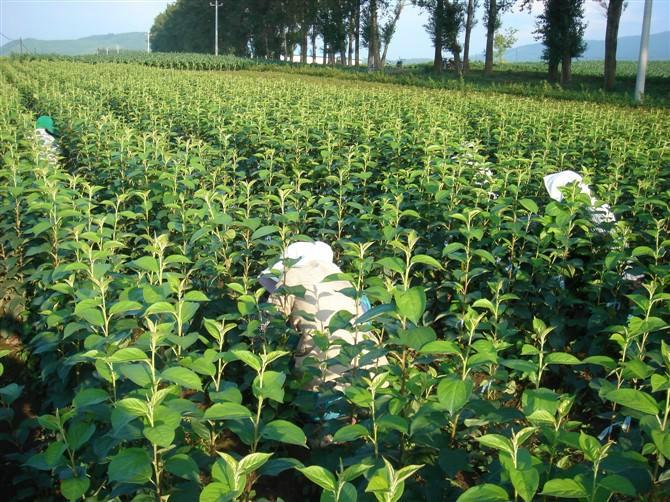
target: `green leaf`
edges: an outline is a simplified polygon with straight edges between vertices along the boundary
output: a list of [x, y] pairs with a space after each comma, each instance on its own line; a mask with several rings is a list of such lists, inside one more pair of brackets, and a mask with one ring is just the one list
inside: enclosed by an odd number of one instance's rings
[[420, 354], [459, 354], [461, 353], [460, 349], [456, 343], [452, 341], [440, 340], [429, 342], [422, 346], [419, 351]]
[[331, 491], [335, 491], [337, 487], [337, 482], [335, 477], [331, 472], [320, 466], [314, 465], [300, 468], [296, 468], [311, 481], [325, 490]]
[[515, 469], [512, 470], [510, 474], [511, 480], [514, 487], [517, 492], [525, 502], [532, 502], [539, 486], [540, 478], [539, 473], [533, 468], [522, 471]]
[[568, 353], [562, 352], [555, 352], [548, 354], [545, 360], [546, 364], [576, 365], [581, 363], [579, 359], [572, 355]]
[[457, 502], [508, 502], [511, 498], [504, 489], [496, 485], [485, 483], [484, 484], [476, 485], [470, 488], [458, 497]]
[[177, 454], [171, 457], [166, 461], [165, 468], [170, 473], [181, 478], [197, 482], [200, 482], [200, 471], [195, 461], [188, 455], [183, 453], [181, 454]]
[[155, 303], [154, 303], [147, 308], [144, 313], [144, 316], [159, 314], [163, 314], [168, 313], [166, 314], [176, 315], [176, 311], [173, 305], [167, 302], [160, 301]]
[[77, 500], [84, 496], [90, 486], [90, 480], [86, 477], [82, 477], [80, 478], [73, 478], [62, 480], [60, 486], [61, 494], [68, 500]]
[[351, 425], [347, 425], [339, 429], [335, 434], [332, 440], [337, 443], [353, 441], [361, 437], [367, 436], [371, 433], [363, 426], [359, 424], [355, 424]]
[[78, 304], [75, 308], [75, 314], [79, 317], [85, 320], [94, 326], [99, 327], [104, 327], [104, 318], [101, 311], [95, 307], [91, 307], [89, 303], [85, 304]]
[[416, 324], [418, 324], [426, 307], [426, 296], [423, 287], [417, 286], [406, 291], [394, 290], [394, 298], [398, 313], [402, 316], [406, 317]]
[[445, 378], [440, 381], [437, 390], [438, 401], [447, 409], [452, 416], [466, 405], [469, 400], [472, 393], [472, 380], [463, 381], [459, 379]]
[[519, 202], [525, 210], [526, 209], [529, 213], [533, 213], [537, 214], [539, 212], [539, 208], [537, 204], [532, 200], [527, 198], [524, 198], [519, 200]]
[[186, 388], [198, 390], [202, 390], [202, 386], [200, 378], [195, 372], [182, 367], [172, 367], [165, 370], [161, 373], [161, 378], [172, 382]]
[[107, 360], [112, 363], [126, 362], [141, 361], [148, 360], [148, 356], [141, 350], [137, 348], [132, 347], [128, 347], [119, 350], [110, 356]]
[[89, 440], [95, 431], [96, 429], [95, 424], [79, 421], [70, 424], [67, 433], [67, 441], [70, 448], [75, 451]]
[[266, 463], [273, 454], [271, 453], [253, 453], [247, 455], [239, 461], [238, 466], [238, 471], [242, 473], [247, 475], [257, 470]]
[[382, 304], [374, 307], [369, 310], [357, 318], [354, 322], [357, 325], [363, 324], [373, 320], [387, 313], [396, 312], [395, 305], [391, 304]]
[[78, 408], [82, 408], [88, 406], [94, 405], [106, 401], [109, 397], [106, 391], [102, 389], [90, 388], [78, 392], [73, 400], [73, 405]]
[[62, 458], [63, 454], [66, 450], [66, 446], [63, 441], [56, 441], [49, 444], [49, 445], [44, 453], [44, 458], [47, 464], [51, 467], [55, 467], [59, 463]]
[[621, 475], [613, 474], [605, 477], [598, 481], [598, 485], [604, 488], [611, 493], [619, 493], [631, 497], [636, 497], [637, 491], [634, 484], [628, 479]]
[[251, 418], [252, 416], [251, 412], [244, 405], [233, 403], [219, 403], [213, 405], [206, 410], [203, 417], [207, 420], [231, 420], [247, 418]]
[[159, 270], [159, 265], [157, 260], [152, 256], [145, 256], [130, 262], [129, 264], [134, 267], [145, 271], [157, 273]]
[[184, 297], [184, 300], [188, 302], [204, 302], [209, 301], [209, 299], [205, 294], [200, 291], [196, 291], [194, 290], [186, 293]]
[[261, 368], [261, 358], [251, 352], [243, 350], [233, 350], [232, 353], [240, 360], [255, 370], [255, 371], [260, 372]]
[[266, 226], [262, 226], [253, 232], [251, 239], [254, 240], [260, 239], [267, 236], [278, 232], [279, 228], [274, 225], [270, 225]]
[[574, 498], [578, 499], [587, 497], [587, 492], [585, 487], [577, 481], [572, 479], [562, 479], [553, 479], [546, 482], [540, 495], [551, 496], [561, 498]]
[[664, 457], [670, 460], [670, 432], [665, 432], [658, 430], [652, 430], [651, 434], [654, 444]]
[[384, 257], [380, 259], [375, 262], [380, 265], [384, 268], [389, 269], [402, 275], [405, 271], [405, 262], [397, 257]]
[[501, 435], [497, 434], [488, 434], [477, 438], [477, 441], [484, 446], [506, 452], [513, 456], [514, 449], [511, 440]]
[[153, 427], [144, 426], [143, 435], [153, 444], [165, 448], [169, 447], [174, 440], [175, 434], [175, 430], [171, 427], [167, 425], [157, 425]]
[[236, 491], [230, 489], [229, 485], [219, 482], [214, 482], [206, 486], [201, 493], [199, 498], [199, 502], [226, 502], [234, 500], [237, 495]]
[[303, 431], [295, 425], [285, 420], [274, 420], [263, 427], [261, 434], [262, 437], [266, 439], [278, 441], [284, 443], [302, 446], [306, 446], [306, 437]]
[[416, 264], [416, 263], [428, 265], [429, 266], [441, 270], [443, 269], [442, 265], [434, 258], [428, 255], [423, 254], [419, 254], [411, 257], [411, 264]]
[[144, 307], [139, 302], [133, 301], [120, 301], [111, 306], [109, 311], [109, 315], [112, 316], [118, 314], [125, 313], [131, 311], [137, 311], [142, 309]]
[[650, 395], [641, 391], [633, 389], [619, 389], [606, 393], [604, 397], [609, 400], [626, 407], [639, 412], [651, 415], [658, 415], [660, 411], [658, 404], [654, 398]]
[[286, 377], [284, 373], [272, 371], [264, 371], [261, 384], [260, 374], [256, 376], [252, 385], [254, 396], [258, 398], [271, 399], [277, 402], [283, 402], [284, 396], [284, 392], [283, 387]]
[[403, 417], [396, 415], [385, 415], [377, 420], [377, 425], [380, 431], [383, 432], [391, 430], [395, 430], [403, 434], [407, 434], [409, 429], [409, 425], [408, 420]]
[[151, 480], [152, 474], [152, 466], [149, 454], [144, 448], [129, 448], [122, 451], [112, 458], [108, 468], [108, 477], [110, 481], [124, 483], [143, 484]]

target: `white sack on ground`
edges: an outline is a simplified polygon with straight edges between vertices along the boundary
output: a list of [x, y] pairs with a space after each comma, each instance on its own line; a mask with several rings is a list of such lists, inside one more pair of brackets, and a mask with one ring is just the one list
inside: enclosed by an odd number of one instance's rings
[[598, 231], [603, 232], [602, 224], [607, 223], [612, 223], [616, 221], [615, 217], [607, 203], [600, 206], [596, 206], [596, 198], [592, 196], [589, 186], [584, 183], [582, 176], [575, 172], [570, 170], [566, 170], [560, 172], [548, 175], [544, 177], [544, 185], [551, 198], [559, 202], [563, 201], [563, 195], [559, 189], [571, 183], [577, 182], [581, 192], [589, 196], [591, 203], [591, 207], [589, 210], [592, 222], [595, 224]]

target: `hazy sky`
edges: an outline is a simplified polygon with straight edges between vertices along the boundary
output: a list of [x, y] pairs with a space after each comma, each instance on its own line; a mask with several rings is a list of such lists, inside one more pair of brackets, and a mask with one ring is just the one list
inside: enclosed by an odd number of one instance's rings
[[[4, 37], [17, 38], [66, 39], [98, 34], [146, 31], [150, 28], [156, 15], [162, 11], [169, 2], [162, 0], [0, 0], [0, 32], [5, 36], [0, 38], [2, 44], [8, 40]], [[389, 49], [389, 58], [433, 57], [431, 43], [425, 31], [426, 14], [416, 7], [408, 6], [402, 14], [395, 37]], [[517, 45], [534, 43], [533, 33], [536, 15], [514, 10], [503, 15], [503, 27], [514, 27], [519, 30]], [[628, 7], [623, 14], [620, 27], [620, 36], [640, 34], [644, 0], [627, 0]], [[603, 10], [595, 0], [586, 0], [586, 19], [588, 23], [586, 39], [604, 39], [605, 29], [605, 19]], [[651, 33], [670, 30], [670, 0], [654, 0]], [[477, 13], [478, 23], [472, 34], [472, 54], [482, 53], [484, 49], [485, 39], [481, 8]], [[541, 9], [541, 2], [537, 1], [535, 14]], [[209, 0], [202, 0], [203, 8], [207, 8]]]

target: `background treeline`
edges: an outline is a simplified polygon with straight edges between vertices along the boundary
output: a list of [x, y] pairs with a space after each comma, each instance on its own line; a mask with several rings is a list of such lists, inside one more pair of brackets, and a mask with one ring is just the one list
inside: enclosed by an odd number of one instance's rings
[[[443, 60], [445, 51], [451, 54], [454, 70], [460, 75], [468, 72], [471, 31], [480, 19], [486, 30], [485, 73], [492, 73], [496, 37], [504, 42], [506, 37], [501, 37], [501, 15], [517, 4], [518, 8], [530, 10], [531, 0], [339, 0], [219, 0], [219, 52], [245, 57], [289, 60], [298, 53], [302, 63], [314, 62], [314, 57], [331, 64], [355, 65], [365, 64], [373, 70], [385, 67], [388, 48], [404, 7], [409, 4], [420, 6], [427, 16], [425, 27], [430, 34], [435, 48], [434, 70], [439, 73], [445, 66]], [[549, 67], [549, 79], [568, 83], [571, 79], [571, 61], [584, 52], [584, 0], [543, 0], [543, 10], [537, 20], [535, 35], [546, 46], [543, 56]], [[177, 0], [157, 17], [151, 30], [152, 49], [163, 52], [193, 52], [210, 53], [213, 49], [215, 11], [209, 0]], [[616, 51], [619, 22], [624, 5], [622, 0], [599, 0], [606, 18], [604, 83], [606, 88], [613, 88], [616, 71]], [[362, 62], [361, 55], [363, 48], [368, 58]], [[513, 36], [506, 41], [513, 43]]]

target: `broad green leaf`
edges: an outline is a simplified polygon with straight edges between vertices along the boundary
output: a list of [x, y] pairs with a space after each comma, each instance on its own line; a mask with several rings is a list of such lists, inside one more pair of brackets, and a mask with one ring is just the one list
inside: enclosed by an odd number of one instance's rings
[[97, 404], [106, 401], [109, 397], [108, 393], [102, 389], [89, 388], [78, 392], [73, 400], [73, 405], [78, 408], [80, 408]]
[[650, 395], [641, 391], [633, 389], [618, 389], [613, 391], [608, 392], [604, 397], [609, 400], [626, 407], [639, 412], [651, 415], [658, 415], [660, 411], [657, 401]]
[[465, 381], [453, 378], [444, 378], [439, 382], [437, 389], [437, 394], [439, 402], [447, 409], [452, 416], [466, 405], [469, 400], [472, 393], [472, 380]]
[[417, 325], [421, 319], [426, 307], [426, 296], [423, 287], [417, 286], [406, 291], [396, 290], [394, 292], [394, 298], [398, 313], [402, 316], [408, 318]]
[[129, 347], [118, 350], [107, 359], [111, 363], [128, 362], [141, 361], [148, 360], [148, 356], [141, 350], [137, 348], [132, 347]]
[[125, 313], [127, 312], [140, 310], [144, 307], [139, 302], [133, 301], [120, 301], [111, 306], [109, 310], [109, 314], [113, 316], [113, 315]]
[[236, 491], [230, 489], [229, 485], [219, 482], [213, 482], [206, 486], [201, 493], [199, 498], [199, 502], [226, 502], [234, 500], [237, 495]]
[[143, 484], [147, 482], [151, 479], [153, 473], [151, 461], [148, 451], [142, 448], [128, 448], [121, 451], [111, 459], [108, 469], [108, 481], [124, 483]]
[[460, 349], [456, 343], [451, 341], [443, 340], [437, 340], [435, 341], [429, 342], [422, 346], [419, 351], [420, 354], [459, 354], [461, 353]]
[[515, 469], [511, 471], [510, 476], [514, 487], [517, 492], [525, 502], [532, 502], [539, 487], [540, 477], [538, 471], [532, 468], [527, 470], [522, 471]]
[[553, 364], [572, 365], [581, 364], [580, 360], [571, 354], [563, 352], [554, 352], [547, 355], [545, 360], [546, 364]]
[[257, 470], [266, 463], [273, 454], [271, 453], [252, 453], [247, 455], [239, 461], [238, 466], [238, 471], [244, 474], [249, 474]]
[[303, 431], [295, 425], [290, 422], [283, 420], [275, 420], [262, 427], [261, 436], [266, 439], [278, 441], [284, 443], [305, 446], [307, 440]]
[[547, 481], [544, 486], [541, 494], [547, 496], [551, 496], [559, 498], [573, 498], [578, 499], [587, 497], [587, 490], [581, 483], [573, 479], [563, 479], [559, 478]]
[[284, 373], [272, 371], [265, 371], [261, 382], [260, 376], [256, 376], [253, 382], [252, 389], [255, 397], [261, 397], [265, 399], [271, 399], [277, 402], [283, 402], [284, 396], [284, 391], [283, 387], [286, 377]]
[[269, 225], [267, 226], [263, 226], [254, 231], [251, 237], [252, 240], [256, 240], [278, 232], [279, 228], [273, 225]]
[[138, 268], [144, 271], [152, 272], [157, 273], [159, 270], [159, 266], [158, 262], [156, 258], [152, 256], [144, 256], [129, 263], [132, 267]]
[[62, 480], [60, 487], [61, 493], [66, 499], [71, 501], [80, 499], [88, 490], [90, 486], [90, 480], [86, 477], [79, 478], [73, 478]]
[[411, 264], [424, 264], [434, 268], [442, 270], [443, 268], [441, 264], [434, 258], [428, 255], [423, 254], [414, 255], [411, 259]]
[[251, 352], [243, 350], [233, 350], [232, 353], [240, 360], [258, 372], [260, 372], [261, 368], [261, 358]]
[[405, 262], [397, 257], [384, 257], [376, 261], [378, 262], [376, 263], [387, 269], [389, 269], [402, 275], [405, 271]]
[[200, 472], [196, 463], [189, 455], [181, 453], [171, 456], [166, 462], [165, 466], [166, 470], [172, 474], [181, 478], [197, 482], [200, 480]]
[[205, 420], [230, 420], [247, 418], [251, 418], [252, 416], [251, 412], [243, 405], [230, 402], [225, 403], [220, 403], [214, 404], [205, 411], [204, 416]]
[[325, 490], [331, 491], [335, 491], [337, 486], [337, 482], [334, 475], [323, 467], [314, 465], [300, 468], [296, 468], [310, 480]]
[[472, 487], [459, 496], [456, 502], [508, 502], [512, 499], [503, 488], [493, 484], [483, 483]]
[[167, 425], [157, 425], [153, 427], [144, 426], [143, 435], [153, 444], [165, 448], [169, 447], [174, 440], [175, 434], [175, 430]]
[[188, 369], [181, 367], [172, 367], [165, 370], [161, 374], [161, 378], [170, 381], [186, 388], [198, 390], [202, 390], [202, 386], [200, 378], [196, 373]]
[[369, 431], [363, 426], [359, 424], [354, 424], [350, 425], [347, 425], [339, 429], [335, 434], [333, 438], [333, 441], [338, 443], [343, 442], [348, 442], [353, 441], [361, 437], [364, 437], [370, 435]]
[[599, 480], [598, 485], [603, 488], [612, 493], [619, 493], [631, 497], [636, 497], [637, 493], [635, 485], [627, 478], [621, 475], [615, 474], [611, 474]]
[[514, 449], [511, 440], [501, 435], [497, 434], [488, 434], [475, 439], [484, 446], [506, 452], [513, 456]]

